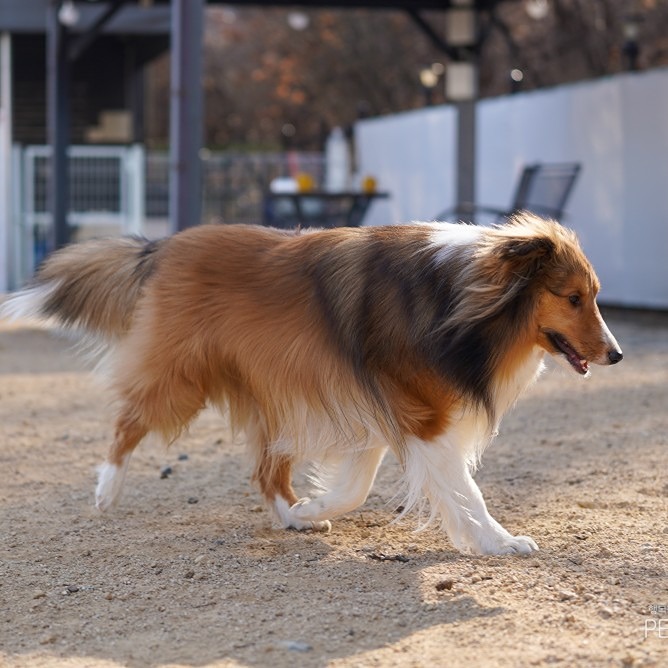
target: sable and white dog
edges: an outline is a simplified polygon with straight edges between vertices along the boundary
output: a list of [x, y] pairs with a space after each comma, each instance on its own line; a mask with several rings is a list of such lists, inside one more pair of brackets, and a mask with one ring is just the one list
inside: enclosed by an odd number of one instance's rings
[[[408, 509], [425, 496], [452, 542], [461, 551], [486, 554], [529, 553], [538, 547], [529, 536], [513, 536], [491, 517], [472, 475], [481, 453], [493, 437], [502, 416], [540, 372], [545, 352], [561, 357], [580, 375], [589, 374], [589, 363], [615, 364], [623, 354], [601, 317], [595, 299], [600, 285], [573, 232], [554, 222], [523, 214], [502, 226], [487, 228], [452, 223], [292, 232], [249, 226], [198, 226], [156, 243], [136, 238], [97, 240], [71, 246], [52, 255], [41, 268], [33, 284], [9, 299], [3, 310], [8, 316], [38, 316], [81, 331], [106, 343], [109, 380], [120, 402], [114, 441], [100, 472], [96, 495], [98, 509], [105, 510], [117, 502], [132, 451], [149, 431], [173, 441], [207, 403], [228, 411], [234, 427], [244, 431], [255, 460], [254, 478], [281, 527], [329, 530], [329, 519], [358, 507], [366, 498], [388, 446], [404, 466]], [[325, 463], [325, 491], [315, 499], [298, 499], [291, 485], [291, 468], [305, 462]]]

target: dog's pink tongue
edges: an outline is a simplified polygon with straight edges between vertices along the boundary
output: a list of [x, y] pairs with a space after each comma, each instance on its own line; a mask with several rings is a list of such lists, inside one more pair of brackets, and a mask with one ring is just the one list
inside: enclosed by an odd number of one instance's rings
[[589, 369], [588, 365], [588, 361], [585, 359], [581, 359], [573, 352], [567, 356], [573, 367], [580, 373], [583, 375], [586, 375]]

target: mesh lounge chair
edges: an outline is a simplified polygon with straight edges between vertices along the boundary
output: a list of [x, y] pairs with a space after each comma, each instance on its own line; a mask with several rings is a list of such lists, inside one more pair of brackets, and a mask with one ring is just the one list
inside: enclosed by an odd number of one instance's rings
[[496, 222], [501, 222], [510, 215], [519, 211], [527, 211], [556, 220], [560, 222], [564, 214], [564, 209], [574, 186], [581, 168], [580, 163], [566, 163], [562, 164], [537, 164], [526, 166], [523, 171], [510, 209], [504, 210], [492, 207], [476, 205], [471, 203], [465, 203], [455, 208], [443, 211], [435, 220], [446, 220], [451, 219], [455, 216], [470, 219], [478, 212], [493, 216]]

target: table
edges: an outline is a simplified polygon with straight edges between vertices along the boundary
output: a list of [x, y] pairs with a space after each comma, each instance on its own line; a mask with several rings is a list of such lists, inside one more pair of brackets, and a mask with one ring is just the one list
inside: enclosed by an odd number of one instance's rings
[[390, 193], [379, 192], [345, 191], [341, 192], [319, 191], [293, 193], [266, 193], [264, 198], [263, 219], [265, 225], [278, 228], [309, 227], [322, 227], [326, 228], [346, 226], [355, 227], [360, 225], [370, 205], [374, 200], [388, 198]]

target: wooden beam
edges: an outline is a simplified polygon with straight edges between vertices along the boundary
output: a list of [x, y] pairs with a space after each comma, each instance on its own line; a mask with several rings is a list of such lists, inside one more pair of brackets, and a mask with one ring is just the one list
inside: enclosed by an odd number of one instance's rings
[[107, 7], [87, 30], [87, 31], [70, 40], [68, 51], [69, 60], [72, 62], [76, 61], [95, 40], [99, 35], [104, 27], [108, 22], [121, 8], [128, 0], [114, 0], [112, 4]]
[[442, 51], [449, 59], [456, 60], [458, 59], [458, 54], [457, 50], [449, 46], [441, 36], [439, 36], [429, 23], [424, 19], [416, 9], [412, 8], [409, 8], [405, 10], [414, 22], [438, 49]]

